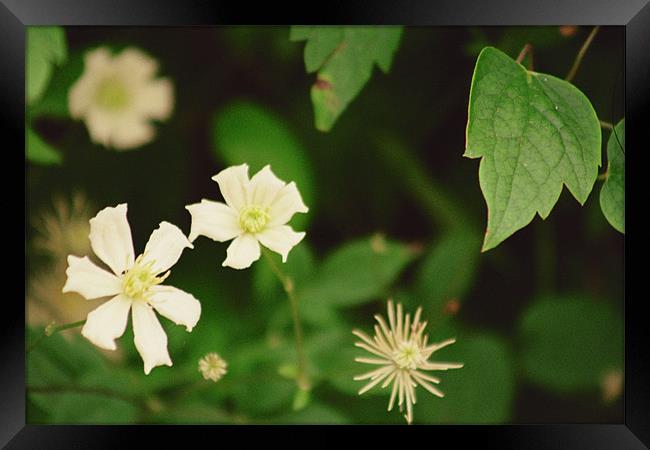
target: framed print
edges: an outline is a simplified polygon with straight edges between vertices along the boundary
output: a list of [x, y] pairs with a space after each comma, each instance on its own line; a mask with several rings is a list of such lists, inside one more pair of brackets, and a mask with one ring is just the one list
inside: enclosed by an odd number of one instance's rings
[[464, 443], [477, 439], [495, 448], [643, 449], [650, 443], [647, 339], [631, 257], [640, 228], [634, 218], [638, 163], [648, 102], [650, 7], [642, 0], [619, 4], [573, 1], [546, 5], [502, 2], [415, 2], [399, 8], [390, 3], [336, 2], [323, 11], [202, 2], [4, 1], [0, 6], [3, 116], [8, 136], [25, 149], [25, 302], [5, 318], [1, 392], [4, 408], [0, 442], [10, 448], [113, 446], [136, 435], [201, 432], [284, 431], [358, 430], [334, 425], [371, 425], [370, 432], [430, 433]]

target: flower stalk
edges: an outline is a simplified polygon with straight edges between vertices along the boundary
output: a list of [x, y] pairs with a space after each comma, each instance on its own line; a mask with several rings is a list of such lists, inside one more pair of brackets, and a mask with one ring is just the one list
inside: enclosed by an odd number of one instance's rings
[[290, 303], [293, 323], [296, 346], [296, 350], [298, 357], [298, 373], [296, 379], [297, 384], [299, 389], [303, 391], [310, 391], [311, 384], [307, 370], [306, 359], [303, 346], [303, 337], [302, 326], [299, 314], [299, 304], [298, 299], [295, 293], [295, 287], [293, 281], [289, 276], [285, 275], [275, 262], [269, 252], [263, 249], [263, 254], [271, 269], [282, 285]]
[[80, 321], [56, 326], [55, 321], [46, 326], [43, 333], [31, 346], [26, 349], [26, 353], [30, 352], [36, 347], [47, 337], [49, 337], [61, 331], [82, 326], [85, 324], [86, 320], [82, 320]]

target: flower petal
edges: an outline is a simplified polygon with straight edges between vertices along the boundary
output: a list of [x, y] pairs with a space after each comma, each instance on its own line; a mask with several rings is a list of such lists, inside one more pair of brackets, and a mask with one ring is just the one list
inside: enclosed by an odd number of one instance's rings
[[153, 231], [145, 248], [142, 258], [144, 262], [153, 262], [152, 269], [154, 274], [158, 274], [169, 269], [177, 262], [185, 248], [193, 248], [193, 246], [178, 227], [168, 222], [163, 221], [156, 230]]
[[88, 129], [88, 132], [92, 142], [96, 144], [100, 144], [106, 147], [110, 147], [116, 120], [113, 114], [108, 113], [97, 107], [90, 106], [85, 113], [84, 121]]
[[68, 267], [66, 270], [67, 279], [62, 291], [63, 293], [72, 292], [77, 292], [85, 298], [89, 300], [118, 294], [121, 290], [121, 280], [113, 274], [95, 265], [87, 256], [82, 258], [71, 255], [67, 257]]
[[129, 224], [126, 217], [127, 211], [127, 204], [120, 204], [115, 207], [108, 207], [103, 209], [94, 217], [90, 221], [90, 239], [92, 248], [96, 255], [113, 270], [114, 273], [119, 275], [125, 270], [131, 267], [134, 262], [134, 254], [132, 238]]
[[249, 234], [245, 234], [234, 239], [227, 249], [227, 257], [222, 265], [231, 267], [237, 269], [243, 269], [249, 267], [254, 261], [258, 260], [261, 254], [259, 243], [255, 237]]
[[192, 219], [189, 240], [193, 241], [200, 235], [202, 235], [219, 242], [230, 240], [242, 233], [241, 229], [238, 222], [238, 216], [235, 210], [223, 203], [203, 199], [200, 203], [188, 205], [185, 208], [190, 212]]
[[107, 47], [102, 47], [95, 50], [87, 52], [84, 56], [84, 71], [82, 75], [71, 87], [68, 94], [68, 107], [72, 118], [78, 119], [85, 115], [89, 108], [93, 103], [97, 86], [101, 80], [101, 76], [110, 70], [112, 59], [110, 52]]
[[282, 261], [286, 262], [289, 251], [303, 239], [305, 235], [305, 232], [296, 232], [289, 226], [284, 225], [266, 229], [256, 235], [262, 245], [282, 255]]
[[141, 117], [149, 119], [164, 120], [168, 119], [173, 109], [174, 97], [173, 84], [168, 78], [151, 80], [137, 89], [133, 101], [133, 107]]
[[124, 150], [136, 148], [146, 144], [154, 139], [156, 132], [154, 126], [134, 111], [125, 112], [119, 119], [113, 122], [109, 138], [110, 146], [118, 150]]
[[106, 302], [88, 314], [86, 321], [80, 333], [98, 347], [108, 350], [115, 350], [116, 348], [114, 340], [119, 337], [124, 333], [128, 319], [128, 313], [132, 303], [131, 299], [123, 295], [119, 295]]
[[97, 85], [97, 80], [93, 79], [90, 76], [86, 75], [80, 78], [70, 89], [68, 93], [68, 107], [70, 115], [73, 119], [79, 119], [84, 116], [91, 107], [93, 103], [94, 98]]
[[304, 203], [294, 181], [282, 188], [271, 205], [269, 210], [270, 220], [268, 225], [272, 227], [274, 226], [286, 224], [296, 212], [304, 213], [308, 212], [308, 208]]
[[108, 47], [100, 47], [94, 50], [88, 52], [84, 56], [84, 72], [98, 72], [102, 73], [106, 71], [110, 66], [112, 62], [112, 56], [110, 51]]
[[154, 76], [158, 69], [158, 64], [156, 60], [137, 48], [132, 47], [125, 49], [118, 55], [114, 58], [113, 62], [121, 74], [129, 79], [142, 82], [142, 81], [146, 81]]
[[238, 211], [247, 204], [248, 194], [248, 187], [250, 182], [248, 176], [248, 164], [244, 164], [237, 166], [233, 166], [225, 169], [211, 178], [219, 184], [220, 190], [224, 198], [227, 205]]
[[162, 365], [173, 366], [167, 348], [167, 337], [152, 307], [141, 301], [133, 302], [132, 316], [133, 322], [134, 340], [136, 347], [144, 362], [144, 372], [148, 375], [153, 368]]
[[171, 286], [160, 285], [150, 288], [151, 296], [149, 303], [155, 308], [158, 313], [171, 320], [178, 325], [184, 325], [189, 333], [192, 330], [199, 320], [201, 313], [201, 305], [199, 301], [190, 294], [181, 290]]
[[271, 205], [281, 190], [286, 184], [276, 176], [271, 170], [270, 165], [267, 165], [251, 178], [250, 187], [250, 202], [255, 205], [267, 207]]

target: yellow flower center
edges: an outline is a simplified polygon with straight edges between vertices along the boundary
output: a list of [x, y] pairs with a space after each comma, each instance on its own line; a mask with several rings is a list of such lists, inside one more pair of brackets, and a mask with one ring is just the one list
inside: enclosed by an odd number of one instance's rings
[[244, 231], [250, 233], [257, 233], [263, 230], [270, 218], [268, 212], [268, 208], [264, 208], [256, 205], [250, 205], [252, 206], [247, 206], [242, 209], [239, 216], [239, 224]]
[[96, 102], [102, 109], [114, 111], [122, 109], [129, 103], [129, 94], [123, 82], [113, 76], [102, 81], [97, 88], [95, 98]]
[[409, 342], [399, 343], [398, 349], [393, 353], [393, 359], [396, 365], [401, 369], [415, 370], [424, 362], [420, 352], [420, 348], [415, 343]]
[[122, 281], [122, 291], [124, 295], [134, 299], [146, 299], [150, 288], [155, 285], [162, 283], [169, 274], [169, 271], [162, 276], [158, 276], [152, 271], [153, 261], [149, 261], [145, 263], [142, 262], [142, 254], [136, 260], [132, 268], [127, 271], [123, 276]]

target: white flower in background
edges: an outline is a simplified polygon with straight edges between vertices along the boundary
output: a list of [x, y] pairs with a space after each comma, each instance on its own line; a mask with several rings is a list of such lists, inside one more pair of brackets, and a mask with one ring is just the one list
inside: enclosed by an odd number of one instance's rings
[[161, 365], [173, 365], [167, 350], [167, 337], [154, 311], [191, 331], [198, 321], [201, 313], [201, 304], [192, 295], [173, 287], [161, 284], [169, 274], [168, 269], [178, 261], [184, 248], [194, 248], [179, 228], [167, 222], [161, 222], [159, 226], [151, 235], [143, 253], [135, 258], [130, 228], [126, 217], [127, 205], [121, 204], [114, 207], [106, 207], [90, 220], [90, 242], [95, 255], [111, 269], [112, 273], [93, 264], [88, 257], [68, 256], [67, 280], [62, 292], [76, 292], [89, 300], [110, 296], [114, 297], [89, 313], [80, 333], [98, 347], [109, 350], [117, 349], [114, 340], [123, 334], [127, 326], [128, 316], [131, 310], [135, 345], [143, 360], [145, 374], [149, 374], [152, 368]]
[[219, 381], [227, 372], [227, 363], [216, 353], [212, 352], [207, 354], [199, 360], [198, 370], [206, 380], [211, 380], [215, 382]]
[[308, 211], [294, 182], [286, 183], [276, 177], [268, 164], [249, 180], [247, 164], [226, 168], [212, 178], [218, 183], [226, 204], [204, 199], [199, 203], [186, 206], [192, 217], [192, 222], [189, 238], [192, 242], [200, 235], [222, 242], [234, 239], [227, 250], [227, 257], [222, 265], [238, 269], [246, 268], [259, 258], [261, 253], [260, 244], [283, 256], [281, 261], [286, 262], [289, 251], [304, 238], [305, 232], [296, 232], [286, 224], [296, 212], [304, 213]]
[[416, 402], [415, 388], [420, 385], [436, 396], [441, 397], [445, 395], [430, 383], [440, 383], [438, 378], [431, 376], [423, 371], [456, 369], [463, 367], [463, 363], [429, 362], [428, 360], [432, 353], [455, 342], [454, 338], [438, 343], [427, 345], [428, 335], [422, 334], [428, 322], [420, 322], [422, 307], [418, 308], [412, 322], [409, 314], [403, 317], [401, 304], [397, 304], [397, 316], [394, 311], [393, 302], [388, 300], [388, 323], [379, 315], [375, 315], [376, 322], [374, 340], [358, 329], [352, 332], [363, 341], [354, 344], [376, 356], [372, 358], [358, 357], [354, 361], [381, 366], [370, 372], [354, 377], [354, 380], [371, 380], [359, 392], [359, 396], [383, 381], [381, 387], [385, 388], [392, 383], [392, 390], [387, 411], [392, 411], [396, 397], [401, 412], [406, 404], [406, 419], [409, 424], [413, 421], [413, 406]]
[[86, 53], [84, 61], [84, 72], [69, 91], [69, 110], [73, 119], [84, 120], [93, 142], [120, 150], [136, 148], [151, 141], [156, 132], [151, 120], [166, 120], [171, 114], [173, 107], [173, 89], [171, 81], [166, 78], [154, 78], [158, 69], [158, 62], [136, 48], [127, 48], [114, 57], [106, 46]]

